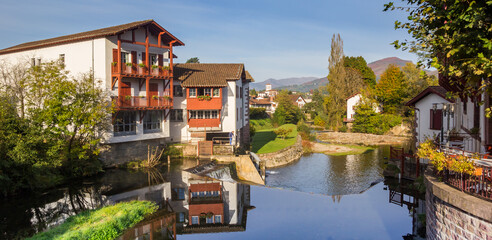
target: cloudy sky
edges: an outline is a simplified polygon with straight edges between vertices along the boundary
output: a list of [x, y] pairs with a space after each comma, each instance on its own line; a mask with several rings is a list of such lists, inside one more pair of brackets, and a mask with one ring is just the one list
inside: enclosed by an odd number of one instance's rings
[[0, 49], [21, 43], [54, 37], [147, 19], [153, 19], [185, 43], [185, 46], [175, 48], [175, 52], [178, 57], [177, 62], [183, 62], [192, 57], [198, 57], [202, 63], [244, 63], [247, 69], [258, 82], [269, 78], [308, 77], [322, 77], [328, 74], [327, 66], [332, 34], [340, 33], [344, 43], [344, 51], [346, 56], [362, 56], [369, 62], [392, 56], [415, 61], [415, 55], [395, 49], [389, 44], [395, 40], [409, 38], [405, 31], [394, 30], [394, 20], [407, 18], [402, 12], [382, 12], [384, 0], [247, 0], [188, 0], [170, 1], [166, 0], [148, 1], [138, 0], [126, 1], [88, 0], [82, 1], [24, 0], [22, 1], [3, 1], [0, 10], [0, 30], [2, 34], [0, 41]]

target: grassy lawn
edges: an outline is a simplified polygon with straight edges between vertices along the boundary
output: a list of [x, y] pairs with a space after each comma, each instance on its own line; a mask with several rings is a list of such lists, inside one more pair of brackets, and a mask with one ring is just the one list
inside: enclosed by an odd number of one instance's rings
[[277, 138], [275, 133], [272, 131], [275, 129], [268, 129], [260, 130], [256, 132], [253, 138], [252, 145], [252, 151], [259, 154], [275, 152], [292, 145], [296, 143], [298, 132], [297, 134], [297, 129], [296, 125], [292, 124], [286, 124], [279, 127], [294, 129], [285, 139]]
[[356, 145], [352, 145], [346, 144], [342, 145], [338, 144], [333, 144], [336, 145], [348, 147], [354, 149], [351, 151], [346, 152], [330, 153], [325, 153], [328, 155], [337, 156], [354, 155], [361, 154], [374, 150], [374, 148], [365, 146]]
[[267, 118], [263, 119], [251, 119], [250, 121], [251, 125], [253, 125], [257, 131], [262, 130], [273, 129], [273, 127], [271, 123], [271, 119], [270, 118]]
[[114, 239], [125, 232], [125, 230], [135, 225], [139, 222], [143, 220], [145, 216], [149, 215], [157, 211], [157, 207], [154, 203], [147, 201], [132, 201], [130, 202], [124, 202], [94, 210], [89, 210], [70, 217], [62, 224], [45, 232], [42, 232], [28, 239]]

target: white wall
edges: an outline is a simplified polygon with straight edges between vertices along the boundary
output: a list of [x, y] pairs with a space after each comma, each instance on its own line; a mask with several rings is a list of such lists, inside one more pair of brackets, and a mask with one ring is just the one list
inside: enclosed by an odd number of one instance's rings
[[355, 114], [355, 112], [354, 108], [359, 102], [361, 98], [361, 94], [358, 94], [352, 97], [347, 100], [347, 120], [352, 119]]
[[[430, 129], [430, 109], [433, 109], [433, 104], [437, 102], [438, 106], [437, 109], [442, 109], [442, 103], [448, 103], [450, 102], [441, 97], [435, 94], [431, 93], [417, 102], [414, 107], [419, 110], [415, 110], [417, 127], [416, 126], [417, 138], [417, 146], [428, 138], [433, 138], [442, 132], [439, 130], [434, 130]], [[447, 124], [447, 116], [443, 118], [443, 126], [445, 135], [447, 131], [455, 127], [454, 118], [449, 117], [450, 121], [449, 127]], [[458, 116], [455, 113], [454, 116]]]

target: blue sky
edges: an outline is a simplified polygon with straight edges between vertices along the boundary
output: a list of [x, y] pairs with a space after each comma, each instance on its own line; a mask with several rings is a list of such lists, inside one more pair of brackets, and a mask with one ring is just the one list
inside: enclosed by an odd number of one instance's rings
[[141, 0], [124, 1], [88, 0], [82, 1], [46, 0], [8, 1], [4, 0], [0, 9], [0, 30], [3, 34], [0, 40], [0, 49], [21, 43], [38, 40], [146, 19], [153, 19], [185, 43], [184, 47], [175, 47], [175, 52], [178, 57], [177, 62], [183, 62], [192, 57], [198, 57], [202, 62], [233, 63], [244, 63], [247, 69], [258, 82], [270, 78], [305, 77], [325, 77], [328, 73], [327, 67], [332, 34], [340, 33], [344, 43], [344, 51], [346, 56], [363, 56], [368, 63], [382, 58], [395, 56], [408, 60], [417, 60], [415, 55], [395, 49], [389, 44], [397, 39], [404, 39], [410, 37], [403, 31], [394, 29], [394, 20], [407, 18], [402, 12], [382, 12], [383, 5], [388, 0], [306, 0], [302, 1], [282, 0], [216, 0], [145, 1]]

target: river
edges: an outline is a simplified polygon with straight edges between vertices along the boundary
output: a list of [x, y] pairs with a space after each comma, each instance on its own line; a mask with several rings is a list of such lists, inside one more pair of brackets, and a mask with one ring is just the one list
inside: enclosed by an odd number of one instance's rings
[[132, 171], [117, 169], [108, 170], [99, 176], [42, 193], [0, 202], [1, 232], [0, 239], [13, 239], [27, 237], [62, 222], [67, 217], [83, 210], [134, 199], [155, 201], [162, 207], [161, 213], [146, 220], [124, 234], [122, 239], [225, 239], [400, 239], [408, 234], [416, 234], [420, 225], [417, 214], [424, 209], [423, 202], [411, 188], [411, 183], [383, 178], [382, 171], [388, 152], [388, 147], [380, 147], [365, 154], [344, 156], [329, 156], [322, 154], [309, 154], [292, 164], [284, 167], [268, 170], [265, 186], [252, 186], [232, 181], [224, 166], [215, 166], [215, 170], [207, 169], [207, 175], [220, 176], [224, 181], [204, 177], [204, 167], [191, 173], [189, 169], [205, 163], [194, 160], [175, 160], [171, 167], [165, 167], [151, 171]]

